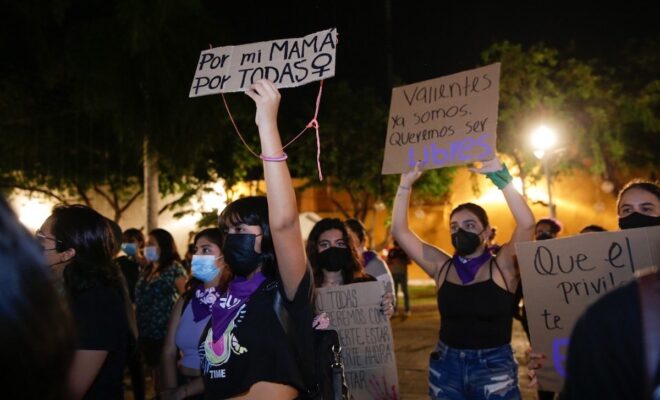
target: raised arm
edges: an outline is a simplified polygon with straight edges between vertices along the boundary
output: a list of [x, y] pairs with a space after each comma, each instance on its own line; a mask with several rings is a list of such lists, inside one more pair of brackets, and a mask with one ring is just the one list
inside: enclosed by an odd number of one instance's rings
[[255, 101], [257, 108], [255, 120], [259, 130], [264, 172], [267, 189], [267, 199], [269, 211], [269, 223], [280, 274], [288, 300], [293, 300], [298, 287], [306, 270], [306, 259], [299, 221], [297, 203], [290, 174], [285, 159], [277, 124], [277, 116], [280, 99], [280, 93], [271, 82], [266, 80], [258, 80], [245, 93]]
[[421, 171], [418, 163], [413, 170], [402, 174], [399, 186], [394, 200], [392, 222], [392, 233], [402, 249], [429, 275], [437, 281], [439, 271], [442, 265], [449, 259], [448, 255], [436, 247], [424, 242], [415, 234], [410, 230], [408, 222], [408, 213], [409, 203], [413, 185], [417, 179], [421, 176]]
[[515, 254], [514, 244], [521, 241], [528, 241], [533, 240], [535, 225], [535, 220], [532, 212], [526, 201], [522, 196], [515, 188], [512, 182], [512, 178], [505, 166], [496, 158], [484, 162], [481, 168], [471, 170], [485, 174], [502, 192], [509, 208], [514, 218], [516, 224], [511, 238], [501, 249], [498, 253], [498, 259], [504, 259], [512, 261]]

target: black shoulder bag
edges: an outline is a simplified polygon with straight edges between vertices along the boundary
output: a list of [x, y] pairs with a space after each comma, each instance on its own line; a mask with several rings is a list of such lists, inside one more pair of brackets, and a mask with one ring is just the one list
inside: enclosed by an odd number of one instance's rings
[[291, 348], [295, 355], [302, 381], [307, 388], [306, 399], [319, 400], [349, 400], [349, 394], [344, 372], [344, 368], [341, 359], [341, 349], [337, 332], [333, 330], [319, 330], [313, 329], [313, 336], [314, 358], [313, 366], [306, 365], [299, 353], [295, 344], [295, 328], [288, 312], [284, 306], [282, 296], [278, 288], [276, 286], [273, 297], [273, 308], [288, 339]]

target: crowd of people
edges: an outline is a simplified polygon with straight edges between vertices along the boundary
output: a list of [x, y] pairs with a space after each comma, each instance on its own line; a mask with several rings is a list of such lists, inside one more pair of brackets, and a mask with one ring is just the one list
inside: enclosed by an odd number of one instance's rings
[[[383, 288], [380, 312], [391, 318], [398, 309], [404, 317], [410, 314], [407, 267], [414, 261], [435, 281], [441, 321], [438, 340], [428, 362], [428, 386], [431, 399], [520, 399], [517, 365], [511, 345], [513, 317], [527, 323], [520, 282], [515, 243], [556, 238], [562, 225], [552, 218], [536, 221], [525, 199], [515, 189], [506, 166], [496, 157], [473, 171], [486, 175], [502, 192], [513, 218], [513, 235], [502, 246], [493, 244], [495, 233], [486, 210], [474, 203], [462, 203], [451, 211], [449, 225], [453, 249], [442, 249], [421, 239], [409, 226], [408, 211], [413, 186], [422, 174], [420, 163], [402, 176], [394, 201], [391, 231], [395, 241], [385, 258], [368, 249], [366, 228], [360, 221], [325, 218], [316, 223], [305, 242], [301, 233], [296, 199], [277, 125], [280, 93], [270, 81], [260, 80], [246, 92], [255, 104], [267, 196], [244, 197], [229, 204], [221, 213], [217, 227], [197, 232], [184, 260], [179, 256], [172, 235], [164, 229], [153, 229], [145, 235], [136, 228], [121, 230], [116, 224], [85, 205], [58, 205], [33, 236], [22, 227], [6, 202], [0, 198], [0, 311], [3, 352], [12, 365], [1, 377], [7, 398], [81, 399], [123, 399], [125, 374], [128, 369], [135, 400], [143, 399], [151, 389], [162, 399], [289, 399], [313, 397], [314, 379], [305, 369], [314, 363], [314, 328], [319, 325], [314, 305], [314, 289], [365, 282], [380, 282]], [[587, 310], [575, 327], [568, 356], [566, 385], [562, 396], [567, 399], [648, 397], [658, 385], [658, 358], [645, 350], [644, 322], [640, 315], [640, 285], [636, 283], [609, 293]], [[620, 229], [660, 225], [660, 187], [653, 182], [635, 182], [622, 189], [617, 206]], [[278, 314], [277, 301], [286, 310], [293, 332], [286, 332]], [[534, 355], [530, 364], [532, 384], [543, 355]], [[604, 229], [592, 224], [582, 232], [598, 232]], [[551, 398], [555, 393], [539, 392], [540, 398]], [[40, 376], [40, 385], [34, 385], [31, 376]], [[399, 289], [403, 296], [403, 306], [397, 303]]]

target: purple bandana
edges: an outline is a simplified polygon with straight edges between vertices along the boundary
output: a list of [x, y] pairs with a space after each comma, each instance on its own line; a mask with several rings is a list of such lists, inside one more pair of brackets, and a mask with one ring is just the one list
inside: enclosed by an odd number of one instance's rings
[[262, 272], [258, 272], [249, 280], [240, 276], [235, 277], [230, 283], [225, 298], [221, 298], [212, 305], [212, 319], [213, 341], [214, 342], [221, 338], [228, 326], [242, 306], [261, 285], [266, 279]]
[[191, 299], [194, 322], [198, 322], [206, 318], [211, 313], [211, 309], [218, 297], [215, 286], [204, 290], [204, 285], [199, 285]]
[[461, 281], [464, 285], [469, 283], [473, 281], [480, 267], [488, 261], [492, 257], [492, 253], [487, 250], [479, 256], [472, 259], [468, 260], [456, 254], [452, 257], [453, 262], [456, 268], [457, 273]]

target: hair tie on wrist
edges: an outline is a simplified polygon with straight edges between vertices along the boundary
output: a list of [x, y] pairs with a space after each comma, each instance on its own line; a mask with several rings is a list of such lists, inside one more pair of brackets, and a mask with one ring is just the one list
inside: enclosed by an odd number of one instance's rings
[[258, 155], [263, 161], [272, 162], [279, 162], [287, 160], [288, 156], [284, 151], [281, 156], [267, 156], [263, 154]]
[[399, 188], [406, 190], [410, 190], [411, 188], [412, 187], [408, 187], [403, 185], [399, 185]]

